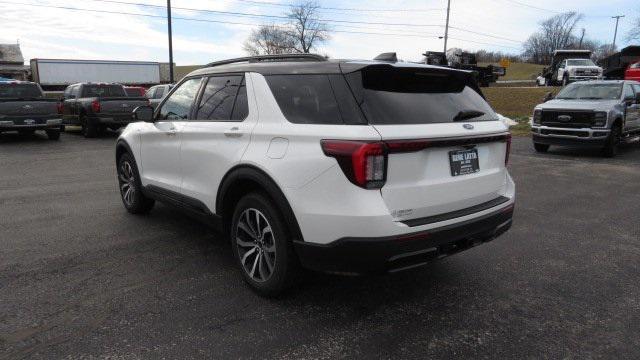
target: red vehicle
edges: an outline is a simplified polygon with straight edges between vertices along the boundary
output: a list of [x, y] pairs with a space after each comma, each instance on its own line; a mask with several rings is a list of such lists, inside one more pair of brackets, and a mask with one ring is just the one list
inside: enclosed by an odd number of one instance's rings
[[626, 69], [624, 79], [627, 80], [631, 80], [640, 81], [640, 62], [637, 62], [632, 64]]
[[125, 86], [124, 88], [126, 93], [128, 97], [145, 97], [146, 89], [143, 87], [129, 87]]

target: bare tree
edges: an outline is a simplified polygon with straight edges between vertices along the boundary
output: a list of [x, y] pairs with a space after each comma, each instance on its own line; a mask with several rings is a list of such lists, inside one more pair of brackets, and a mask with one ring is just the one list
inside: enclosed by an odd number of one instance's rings
[[264, 25], [256, 29], [252, 30], [251, 34], [242, 46], [244, 50], [251, 55], [266, 55], [292, 53], [296, 50], [295, 45], [295, 41], [290, 35], [288, 29], [283, 28], [276, 25]]
[[640, 15], [633, 20], [633, 21], [631, 29], [628, 31], [627, 36], [627, 40], [630, 41], [636, 40], [640, 40]]
[[251, 55], [270, 54], [299, 53], [308, 53], [312, 50], [317, 48], [317, 45], [328, 40], [330, 38], [328, 26], [318, 18], [319, 4], [315, 1], [308, 1], [296, 5], [292, 5], [289, 10], [285, 15], [289, 18], [289, 23], [281, 25], [264, 25], [253, 31], [243, 45], [243, 49]]
[[291, 6], [289, 13], [287, 15], [290, 19], [290, 34], [296, 41], [296, 51], [302, 53], [308, 53], [319, 43], [325, 42], [330, 38], [328, 26], [317, 18], [318, 15], [319, 5], [316, 1], [308, 1]]
[[534, 62], [541, 63], [546, 63], [550, 62], [553, 51], [560, 49], [576, 47], [577, 38], [574, 34], [576, 26], [583, 16], [576, 12], [567, 12], [556, 15], [540, 23], [540, 30], [529, 37], [529, 38], [524, 44], [524, 55]]

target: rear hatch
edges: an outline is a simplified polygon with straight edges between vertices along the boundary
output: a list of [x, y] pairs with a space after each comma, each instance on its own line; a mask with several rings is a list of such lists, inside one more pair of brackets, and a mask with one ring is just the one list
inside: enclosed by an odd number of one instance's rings
[[131, 116], [133, 109], [139, 106], [148, 105], [147, 99], [145, 98], [111, 97], [113, 98], [99, 98], [100, 104], [101, 113], [105, 114], [114, 115], [122, 115]]
[[504, 197], [506, 186], [506, 157], [510, 140], [508, 130], [484, 99], [476, 85], [472, 81], [469, 73], [440, 68], [431, 68], [412, 66], [375, 65], [345, 75], [369, 123], [377, 130], [388, 149], [386, 181], [380, 192], [387, 206], [396, 221], [402, 221], [411, 226], [422, 225], [464, 215], [498, 205], [509, 200]]
[[57, 112], [57, 100], [44, 98], [40, 89], [36, 84], [28, 83], [11, 83], [0, 83], [0, 120], [4, 121], [11, 120], [18, 121], [19, 126], [21, 120], [28, 119], [36, 120], [54, 118], [58, 117]]

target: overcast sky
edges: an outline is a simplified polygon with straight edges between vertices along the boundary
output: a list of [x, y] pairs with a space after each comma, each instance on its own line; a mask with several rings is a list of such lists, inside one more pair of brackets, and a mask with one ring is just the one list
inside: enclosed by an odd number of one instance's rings
[[[31, 58], [58, 58], [168, 61], [165, 9], [125, 3], [167, 5], [165, 0], [120, 0], [113, 2], [98, 0], [73, 1], [67, 0], [0, 0], [0, 43], [14, 43], [19, 40], [26, 62]], [[451, 0], [450, 38], [449, 47], [459, 47], [470, 50], [485, 49], [517, 53], [521, 52], [521, 43], [537, 28], [540, 21], [558, 12], [575, 10], [583, 13], [585, 17], [578, 27], [586, 29], [586, 36], [605, 42], [612, 42], [615, 20], [611, 19], [612, 15], [624, 14], [618, 33], [618, 45], [627, 46], [625, 36], [632, 23], [640, 14], [640, 0]], [[328, 24], [334, 29], [331, 40], [321, 46], [318, 52], [336, 58], [371, 58], [381, 52], [396, 51], [402, 59], [418, 61], [425, 50], [441, 50], [444, 44], [439, 38], [444, 32], [446, 0], [366, 1], [322, 0], [320, 18], [335, 21]], [[263, 23], [281, 23], [284, 19], [182, 10], [178, 7], [262, 15], [281, 16], [293, 0], [173, 0], [174, 60], [178, 65], [197, 64], [243, 55], [242, 44], [252, 29]], [[79, 11], [54, 7], [98, 10], [103, 12]], [[147, 17], [121, 13], [145, 14]], [[397, 10], [393, 11], [362, 11], [369, 10]]]

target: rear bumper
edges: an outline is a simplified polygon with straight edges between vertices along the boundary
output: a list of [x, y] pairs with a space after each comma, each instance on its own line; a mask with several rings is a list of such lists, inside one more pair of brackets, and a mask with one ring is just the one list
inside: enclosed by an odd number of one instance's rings
[[13, 121], [9, 120], [0, 120], [0, 131], [9, 131], [32, 130], [36, 130], [59, 129], [63, 124], [61, 119], [49, 119], [45, 120], [38, 120], [34, 123], [26, 123], [22, 120], [17, 123]]
[[466, 221], [441, 227], [413, 233], [385, 237], [363, 238], [355, 237], [343, 238], [327, 244], [317, 244], [305, 242], [296, 242], [294, 246], [302, 265], [312, 270], [345, 273], [393, 272], [419, 266], [456, 253], [494, 239], [506, 231], [511, 227], [514, 204], [511, 204], [497, 211]]
[[548, 145], [575, 146], [598, 147], [604, 146], [610, 133], [610, 129], [601, 129], [581, 128], [577, 129], [571, 128], [561, 128], [542, 126], [532, 126], [532, 134], [533, 142]]

